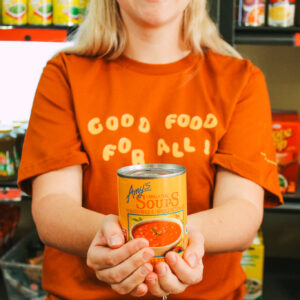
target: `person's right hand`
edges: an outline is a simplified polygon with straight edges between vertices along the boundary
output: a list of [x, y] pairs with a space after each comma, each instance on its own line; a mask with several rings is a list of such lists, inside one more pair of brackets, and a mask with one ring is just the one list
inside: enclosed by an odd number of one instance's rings
[[153, 268], [149, 261], [154, 255], [154, 251], [149, 246], [149, 242], [145, 239], [141, 238], [132, 240], [127, 243], [124, 243], [124, 237], [119, 222], [118, 216], [114, 215], [106, 215], [100, 229], [95, 236], [87, 252], [87, 265], [94, 270], [97, 278], [101, 281], [108, 283], [114, 291], [122, 295], [129, 294], [138, 297], [144, 296], [148, 292], [148, 288], [144, 281], [148, 274], [152, 272]]

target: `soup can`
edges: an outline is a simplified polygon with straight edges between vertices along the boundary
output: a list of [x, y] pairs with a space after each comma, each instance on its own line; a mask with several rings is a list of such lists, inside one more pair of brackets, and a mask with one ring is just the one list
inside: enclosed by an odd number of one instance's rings
[[3, 24], [8, 25], [22, 25], [27, 24], [27, 0], [3, 0], [2, 3], [2, 20]]
[[29, 0], [28, 2], [29, 6], [28, 13], [28, 23], [32, 25], [48, 25], [52, 24], [52, 20], [53, 10], [52, 0]]
[[186, 169], [182, 166], [171, 164], [146, 164], [123, 167], [117, 171], [118, 179], [118, 191], [119, 219], [126, 241], [136, 238], [144, 238], [149, 241], [149, 245], [154, 251], [154, 256], [152, 263], [163, 261], [165, 256], [168, 251], [174, 251], [182, 256], [186, 247], [188, 242], [187, 233], [187, 207], [186, 184]]
[[255, 26], [255, 27], [259, 26], [263, 26], [265, 23], [265, 0], [244, 0], [243, 3], [242, 14], [243, 16], [242, 21], [243, 19], [242, 24], [246, 26]]
[[280, 27], [289, 27], [294, 25], [295, 11], [295, 0], [269, 0], [269, 4], [268, 23], [269, 26]]
[[71, 26], [78, 25], [80, 22], [80, 5], [79, 0], [53, 0], [53, 24], [56, 25]]

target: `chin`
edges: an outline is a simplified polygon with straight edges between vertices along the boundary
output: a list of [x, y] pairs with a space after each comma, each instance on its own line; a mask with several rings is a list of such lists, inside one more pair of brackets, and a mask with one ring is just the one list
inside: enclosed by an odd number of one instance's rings
[[118, 0], [121, 10], [123, 9], [130, 18], [145, 26], [152, 27], [157, 27], [165, 25], [169, 22], [178, 18], [182, 17], [183, 12], [190, 0]]

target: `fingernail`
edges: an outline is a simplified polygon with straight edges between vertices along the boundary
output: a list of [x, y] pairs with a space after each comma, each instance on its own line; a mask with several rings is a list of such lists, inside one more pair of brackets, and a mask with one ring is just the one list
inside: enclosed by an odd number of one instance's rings
[[149, 251], [144, 251], [143, 255], [141, 256], [143, 256], [143, 260], [146, 262], [150, 260], [153, 256], [153, 253]]
[[147, 264], [141, 267], [141, 274], [144, 275], [150, 274], [149, 273], [153, 270], [150, 269], [150, 265], [149, 267]]
[[149, 246], [149, 242], [145, 239], [140, 239], [138, 242], [138, 247], [140, 248], [144, 248]]
[[110, 242], [111, 246], [121, 245], [123, 241], [122, 237], [120, 235], [116, 234], [114, 236], [113, 234], [110, 238]]
[[165, 265], [163, 264], [159, 264], [157, 267], [157, 273], [160, 275], [164, 275], [165, 274], [167, 270]]
[[195, 254], [190, 254], [187, 258], [187, 260], [190, 266], [193, 268], [197, 265], [196, 264], [197, 259]]
[[168, 256], [168, 263], [172, 265], [174, 265], [177, 261], [177, 255], [174, 253], [170, 253]]
[[151, 279], [147, 280], [147, 283], [149, 283], [149, 285], [154, 286], [156, 283], [156, 279]]

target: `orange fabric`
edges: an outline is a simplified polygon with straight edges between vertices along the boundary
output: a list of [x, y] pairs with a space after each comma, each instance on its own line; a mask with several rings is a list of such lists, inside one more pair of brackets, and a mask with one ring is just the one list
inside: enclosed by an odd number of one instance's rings
[[[271, 113], [265, 81], [261, 72], [248, 61], [219, 55], [207, 51], [203, 56], [191, 54], [178, 62], [164, 65], [151, 65], [138, 62], [123, 57], [111, 62], [106, 62], [99, 58], [86, 58], [73, 55], [59, 54], [49, 62], [45, 68], [38, 87], [26, 136], [19, 175], [19, 184], [24, 191], [31, 193], [31, 178], [48, 171], [78, 164], [84, 165], [84, 180], [83, 203], [86, 208], [105, 214], [117, 214], [117, 187], [116, 172], [118, 168], [137, 163], [175, 163], [187, 167], [188, 201], [188, 214], [210, 208], [213, 194], [216, 165], [220, 165], [262, 186], [265, 190], [265, 206], [275, 206], [283, 202], [279, 189], [271, 131]], [[83, 259], [46, 247], [43, 271], [43, 287], [52, 295], [62, 299], [127, 299], [116, 294], [106, 285], [98, 281]], [[189, 288], [183, 294], [168, 297], [172, 299], [213, 299], [234, 300], [243, 298], [243, 283], [245, 276], [240, 266], [241, 252], [204, 256], [204, 278], [202, 282]]]

